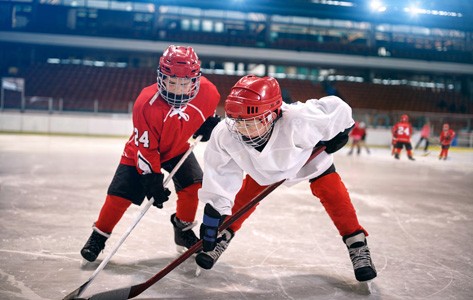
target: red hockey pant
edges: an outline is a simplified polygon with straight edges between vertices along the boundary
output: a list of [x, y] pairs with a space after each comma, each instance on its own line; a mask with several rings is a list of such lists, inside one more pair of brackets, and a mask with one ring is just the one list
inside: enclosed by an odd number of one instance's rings
[[442, 158], [447, 158], [448, 156], [449, 149], [450, 145], [442, 145], [441, 147], [441, 151], [439, 157]]
[[[338, 230], [341, 236], [348, 235], [360, 230], [368, 234], [358, 222], [357, 216], [346, 188], [343, 183], [338, 173], [334, 172], [321, 177], [312, 182], [310, 185], [313, 195], [319, 198], [325, 209]], [[234, 205], [232, 209], [232, 214], [237, 211], [261, 192], [267, 186], [261, 186], [257, 183], [251, 177], [247, 175], [243, 182], [242, 187], [236, 196]], [[257, 204], [229, 227], [235, 232], [241, 228], [242, 224], [256, 209]]]

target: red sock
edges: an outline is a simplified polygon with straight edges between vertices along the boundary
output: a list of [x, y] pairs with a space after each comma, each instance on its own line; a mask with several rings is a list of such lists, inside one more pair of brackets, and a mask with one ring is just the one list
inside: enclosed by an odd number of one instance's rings
[[107, 195], [105, 202], [100, 212], [98, 219], [95, 223], [95, 227], [102, 231], [106, 233], [111, 233], [116, 225], [132, 202], [128, 200], [121, 197], [111, 195]]
[[357, 217], [355, 209], [352, 204], [347, 190], [338, 173], [335, 172], [321, 177], [314, 181], [310, 185], [313, 195], [319, 198], [322, 204], [338, 230], [341, 236], [345, 236], [361, 230], [368, 236], [368, 234], [359, 223]]
[[198, 204], [198, 191], [202, 185], [201, 183], [195, 183], [176, 193], [178, 197], [176, 205], [176, 215], [178, 219], [187, 222], [194, 222]]

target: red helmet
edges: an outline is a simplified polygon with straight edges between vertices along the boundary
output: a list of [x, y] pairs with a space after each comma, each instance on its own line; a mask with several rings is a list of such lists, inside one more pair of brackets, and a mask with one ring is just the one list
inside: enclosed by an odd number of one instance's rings
[[[157, 81], [160, 95], [162, 96], [167, 103], [174, 107], [182, 107], [195, 98], [199, 90], [201, 73], [200, 68], [201, 63], [198, 58], [192, 47], [178, 46], [170, 45], [164, 52], [159, 61], [158, 74]], [[173, 77], [175, 85], [183, 85], [190, 84], [188, 89], [182, 94], [171, 93], [168, 89], [166, 82], [167, 77]]]
[[277, 81], [271, 77], [258, 77], [254, 75], [247, 75], [240, 79], [233, 87], [225, 102], [226, 121], [227, 127], [235, 138], [244, 144], [255, 147], [261, 146], [267, 142], [271, 134], [274, 123], [277, 120], [282, 102], [281, 90]]
[[408, 115], [404, 114], [402, 116], [401, 114], [400, 121], [403, 122], [409, 122], [409, 118]]
[[282, 97], [279, 85], [276, 79], [271, 77], [258, 77], [254, 75], [248, 75], [241, 78], [232, 88], [230, 93], [225, 102], [225, 111], [227, 116], [234, 119], [245, 119], [260, 116], [267, 112], [272, 112], [279, 109], [282, 104]]

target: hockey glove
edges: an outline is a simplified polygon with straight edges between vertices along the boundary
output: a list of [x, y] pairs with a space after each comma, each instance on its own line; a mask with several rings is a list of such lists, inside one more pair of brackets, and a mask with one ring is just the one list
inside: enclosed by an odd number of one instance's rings
[[214, 250], [217, 244], [218, 228], [225, 218], [227, 216], [223, 216], [217, 211], [209, 204], [207, 203], [204, 210], [203, 222], [200, 227], [200, 237], [203, 243], [203, 250], [206, 252]]
[[353, 127], [354, 126], [351, 127], [346, 129], [342, 132], [341, 132], [333, 138], [331, 140], [325, 141], [321, 141], [316, 145], [319, 146], [323, 145], [326, 147], [325, 152], [329, 153], [329, 154], [333, 153], [337, 151], [347, 144], [347, 143], [349, 139], [349, 133]]
[[145, 195], [149, 199], [154, 198], [153, 205], [159, 208], [163, 208], [163, 203], [167, 201], [171, 193], [168, 188], [164, 188], [163, 183], [164, 175], [161, 173], [151, 173], [149, 174], [141, 175], [141, 181]]
[[197, 138], [197, 136], [202, 135], [202, 137], [201, 141], [205, 142], [209, 140], [213, 129], [220, 121], [221, 120], [220, 116], [216, 115], [208, 118], [207, 119], [195, 133], [192, 138]]

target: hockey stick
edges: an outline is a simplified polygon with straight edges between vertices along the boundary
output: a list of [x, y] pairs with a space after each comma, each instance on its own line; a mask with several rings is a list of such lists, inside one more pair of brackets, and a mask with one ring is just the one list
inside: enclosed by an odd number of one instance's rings
[[[133, 286], [108, 291], [97, 294], [91, 296], [88, 300], [121, 300], [134, 298], [139, 295], [151, 286], [157, 282], [173, 270], [191, 256], [202, 248], [202, 240], [199, 241], [147, 281]], [[234, 214], [227, 218], [219, 228], [219, 232], [223, 231], [240, 218], [245, 213], [252, 208], [283, 183], [284, 183], [286, 179], [284, 179], [268, 186], [261, 192]], [[318, 155], [325, 150], [325, 145], [314, 149], [311, 155], [305, 164], [309, 163], [313, 159]]]
[[[62, 299], [65, 300], [75, 299], [81, 295], [95, 278], [99, 272], [103, 269], [117, 251], [122, 244], [139, 222], [154, 202], [154, 198], [151, 198], [145, 205], [141, 211], [136, 217], [133, 222], [117, 243], [114, 248], [106, 258], [100, 264], [95, 271], [87, 281], [78, 288]], [[182, 157], [164, 181], [162, 186], [166, 187], [169, 182], [193, 150], [203, 137], [202, 135], [199, 135], [194, 142], [187, 151]]]

